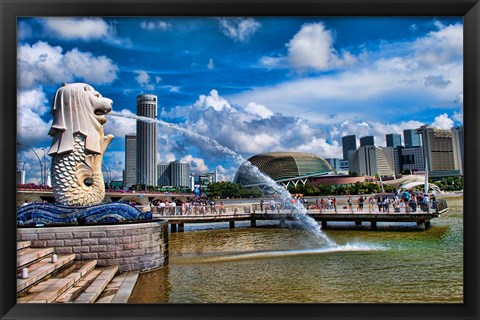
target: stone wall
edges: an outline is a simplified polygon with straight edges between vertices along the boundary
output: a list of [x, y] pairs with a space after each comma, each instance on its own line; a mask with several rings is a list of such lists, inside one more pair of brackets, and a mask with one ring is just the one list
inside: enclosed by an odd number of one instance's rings
[[96, 259], [98, 266], [118, 265], [121, 272], [136, 270], [144, 271], [158, 268], [168, 264], [168, 225], [165, 221], [155, 220], [157, 221], [127, 224], [51, 227], [27, 228], [17, 228], [17, 241], [31, 241], [33, 248], [53, 247], [56, 254], [76, 254], [76, 260], [89, 260]]

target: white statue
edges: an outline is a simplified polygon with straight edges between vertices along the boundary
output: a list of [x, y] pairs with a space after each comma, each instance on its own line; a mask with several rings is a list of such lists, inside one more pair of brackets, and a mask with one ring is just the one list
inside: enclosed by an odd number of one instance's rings
[[106, 121], [106, 114], [112, 110], [112, 100], [101, 96], [92, 86], [84, 83], [65, 84], [57, 90], [51, 111], [54, 117], [49, 133], [53, 138], [52, 144], [48, 154], [52, 156], [52, 165], [51, 176], [53, 191], [56, 203], [64, 205], [77, 206], [84, 206], [98, 204], [103, 201], [105, 193], [104, 181], [102, 173], [102, 159], [105, 151], [112, 139], [113, 135], [104, 136], [103, 125]]

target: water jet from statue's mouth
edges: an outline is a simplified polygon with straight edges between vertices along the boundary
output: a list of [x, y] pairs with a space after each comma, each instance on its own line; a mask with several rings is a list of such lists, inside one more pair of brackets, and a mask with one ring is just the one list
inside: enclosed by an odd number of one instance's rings
[[101, 108], [94, 110], [94, 113], [99, 123], [103, 125], [104, 124], [107, 122], [106, 115], [113, 109], [110, 107], [106, 109]]

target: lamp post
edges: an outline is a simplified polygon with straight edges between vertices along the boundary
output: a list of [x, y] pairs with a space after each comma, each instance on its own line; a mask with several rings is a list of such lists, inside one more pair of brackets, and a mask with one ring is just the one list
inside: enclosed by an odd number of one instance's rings
[[31, 168], [30, 168], [28, 172], [26, 172], [25, 177], [25, 181], [29, 180], [27, 179], [29, 175], [34, 168], [38, 167], [38, 164], [33, 165]]
[[43, 173], [43, 165], [41, 160], [40, 159], [40, 158], [36, 152], [33, 148], [27, 145], [17, 142], [17, 145], [26, 147], [32, 150], [36, 156], [39, 162], [40, 166], [41, 176], [42, 184], [45, 185], [45, 183]]
[[48, 184], [47, 183], [47, 172], [46, 155], [46, 150], [43, 146], [41, 149], [43, 150], [44, 154], [43, 161], [44, 159], [43, 175], [43, 177], [44, 185]]
[[[108, 178], [108, 188], [112, 187], [111, 186], [111, 171], [110, 166], [106, 163], [103, 163], [102, 165], [107, 174]], [[107, 166], [107, 164], [108, 165], [108, 169]]]

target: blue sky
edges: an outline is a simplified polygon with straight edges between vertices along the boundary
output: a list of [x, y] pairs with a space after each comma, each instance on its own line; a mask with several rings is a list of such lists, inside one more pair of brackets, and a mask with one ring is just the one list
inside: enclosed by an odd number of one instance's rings
[[[85, 82], [91, 84], [103, 95], [113, 100], [113, 110], [127, 115], [136, 114], [136, 95], [150, 92], [158, 96], [160, 119], [209, 137], [246, 158], [262, 152], [281, 151], [311, 152], [325, 158], [342, 156], [341, 137], [348, 134], [374, 135], [376, 145], [385, 146], [385, 134], [415, 128], [425, 124], [448, 128], [463, 123], [463, 26], [461, 17], [444, 18], [390, 17], [296, 17], [190, 18], [176, 17], [78, 18], [19, 18], [17, 61], [18, 70], [17, 115], [17, 141], [33, 147], [43, 159], [43, 148], [49, 149], [51, 140], [47, 133], [52, 121], [50, 108], [55, 91], [63, 82]], [[232, 180], [239, 164], [230, 157], [209, 147], [202, 141], [159, 125], [158, 136], [158, 159], [165, 162], [179, 160], [189, 161], [193, 172], [210, 172], [217, 168], [223, 180]], [[108, 115], [104, 130], [116, 136], [107, 150], [104, 162], [111, 172], [111, 179], [120, 179], [124, 164], [124, 134], [135, 132], [135, 120]], [[39, 182], [38, 160], [30, 149], [19, 147], [17, 160], [26, 166], [28, 182]]]

